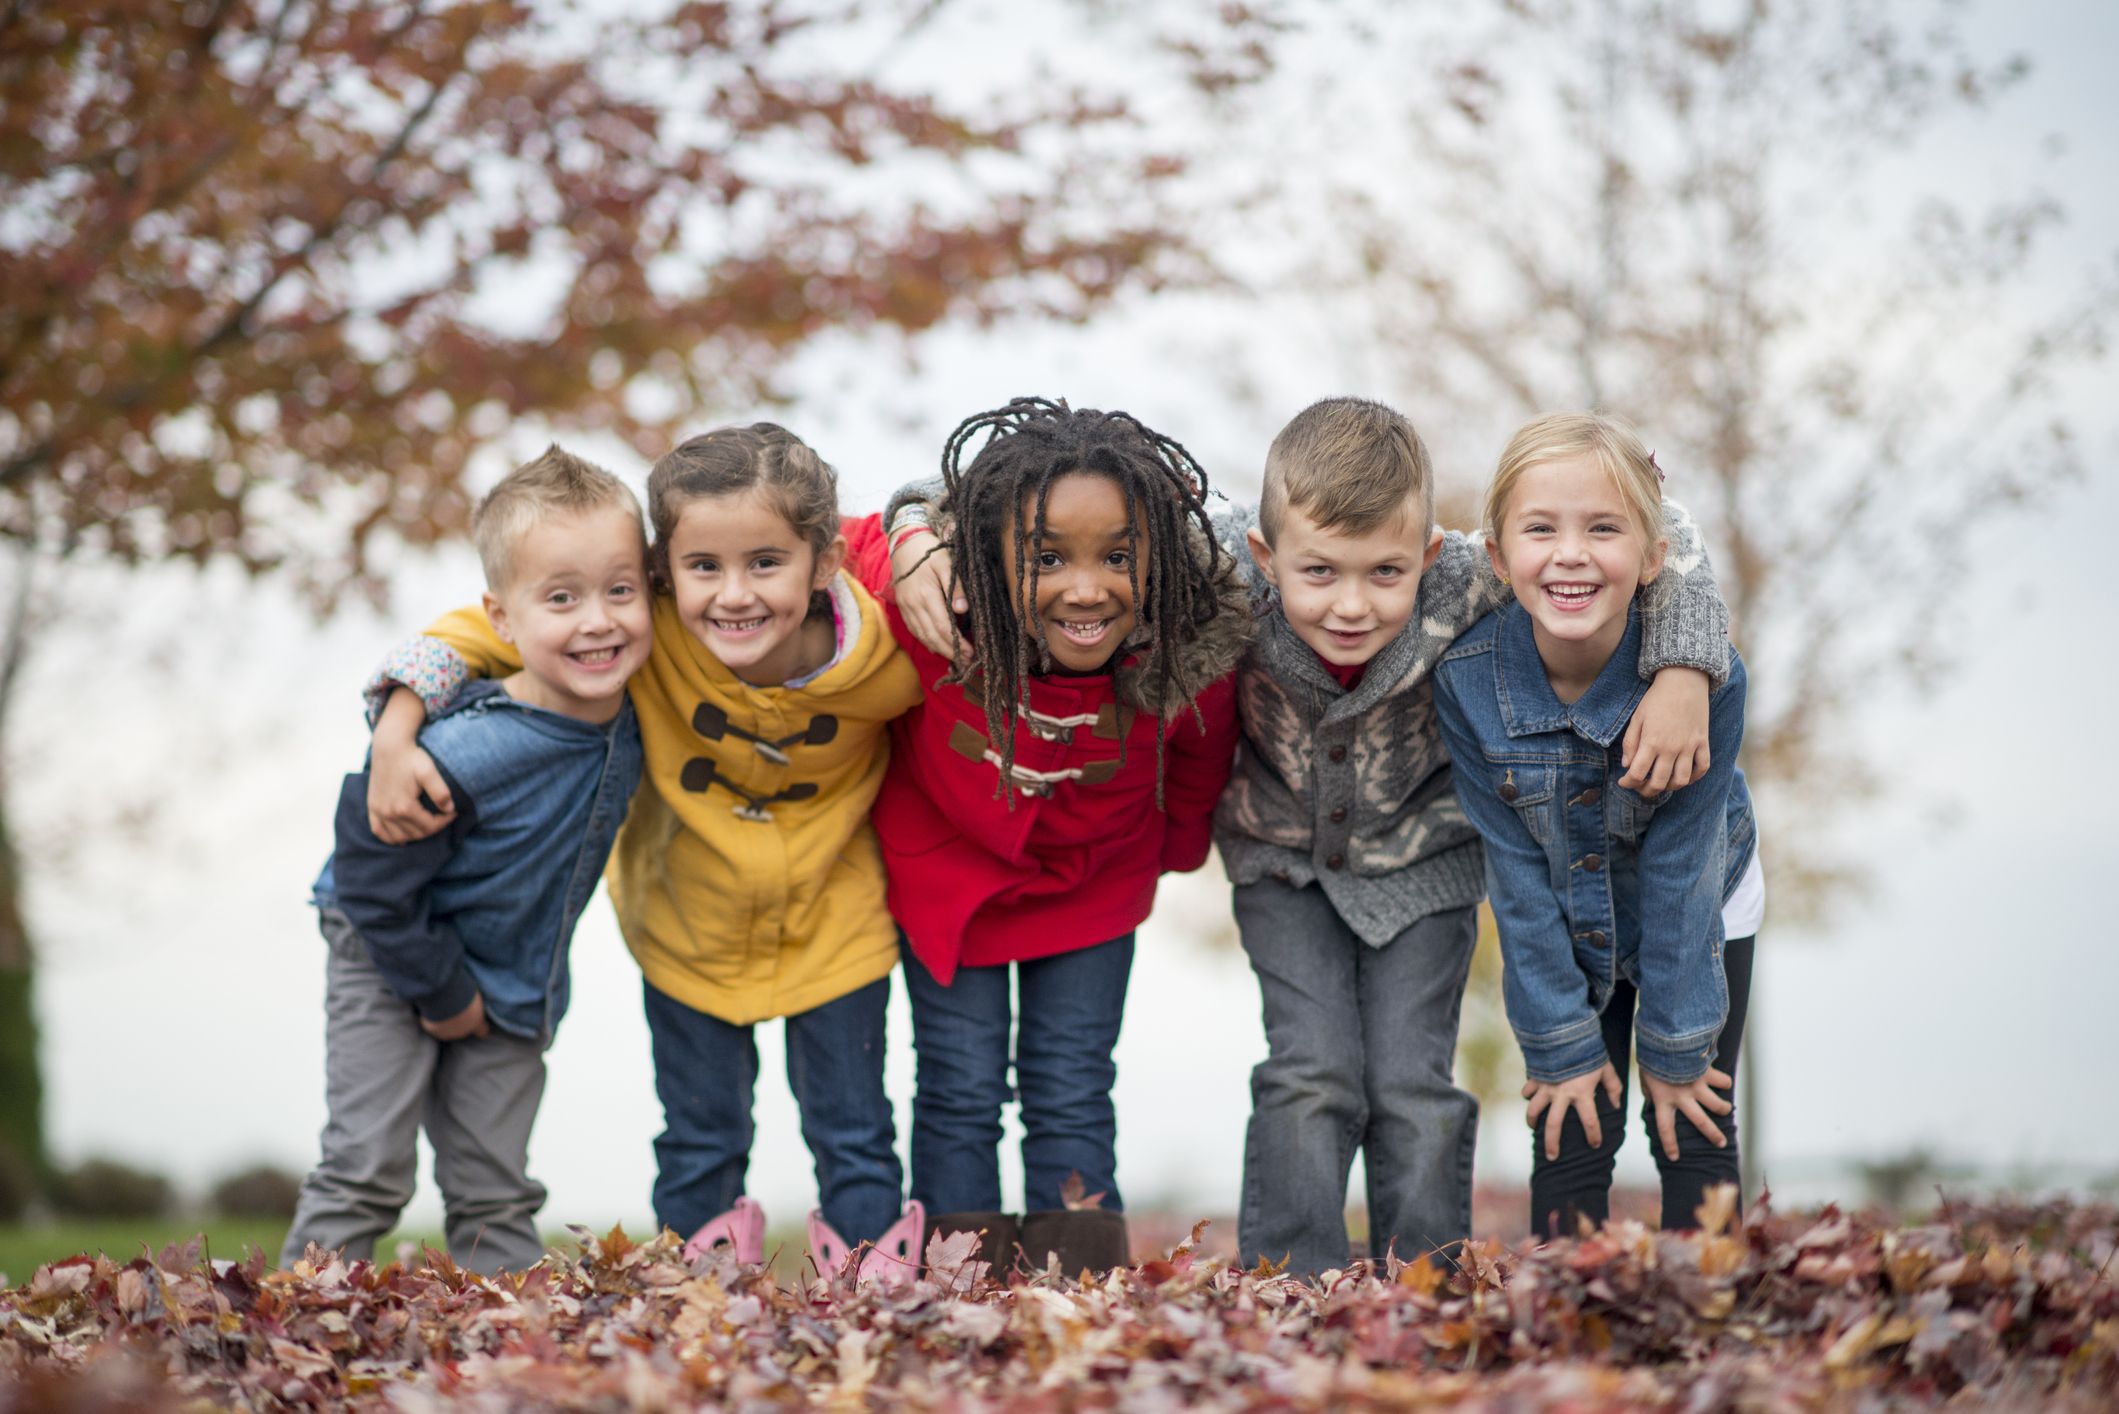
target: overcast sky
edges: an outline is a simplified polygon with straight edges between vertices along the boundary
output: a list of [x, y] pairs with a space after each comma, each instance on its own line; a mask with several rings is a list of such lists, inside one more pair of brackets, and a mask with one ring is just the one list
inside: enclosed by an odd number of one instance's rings
[[[68, 581], [67, 612], [25, 681], [14, 750], [19, 836], [66, 858], [34, 883], [51, 1138], [62, 1160], [106, 1152], [151, 1162], [193, 1186], [255, 1157], [306, 1168], [321, 1119], [321, 949], [305, 893], [328, 847], [338, 776], [361, 758], [357, 683], [383, 648], [435, 611], [476, 596], [476, 562], [459, 552], [407, 567], [392, 620], [353, 612], [318, 630], [278, 590], [174, 574]], [[2080, 400], [2093, 476], [2036, 513], [1982, 534], [1980, 564], [1935, 563], [1932, 591], [1949, 599], [1964, 668], [1930, 703], [1890, 703], [1863, 725], [1880, 775], [1955, 799], [1954, 824], [1896, 804], [1859, 821], [1876, 887], [1815, 937], [1765, 928], [1749, 1062], [1765, 1067], [1764, 1160], [1775, 1185], [1804, 1198], [1847, 1193], [1844, 1163], [1927, 1146], [1998, 1173], [2119, 1174], [2100, 1045], [2119, 999], [2119, 937], [2106, 891], [2119, 858], [2106, 827], [2119, 792], [2119, 760], [2098, 738], [2119, 688], [2111, 528], [2119, 525], [2119, 456], [2108, 373]], [[1130, 410], [1182, 439], [1233, 489], [1252, 487], [1272, 428], [1312, 397], [1353, 390], [1404, 402], [1394, 389], [1315, 386], [1291, 371], [1253, 406], [1232, 408], [1214, 370], [1172, 363], [1154, 308], [1078, 330], [945, 335], [925, 345], [917, 377], [892, 358], [835, 345], [797, 371], [804, 400], [779, 412], [842, 470], [847, 510], [872, 510], [897, 481], [929, 471], [943, 436], [960, 416], [1031, 391]], [[1228, 939], [1226, 884], [1210, 872], [1168, 883], [1139, 953], [1120, 1056], [1121, 1175], [1130, 1201], [1225, 1215], [1235, 1206], [1250, 1065], [1264, 1053], [1254, 983]], [[555, 1221], [645, 1222], [656, 1113], [635, 971], [599, 901], [577, 934], [575, 1006], [562, 1031], [532, 1155]], [[1994, 117], [1993, 143], [1934, 155], [1938, 183], [2060, 132], [2070, 147], [2055, 169], [2073, 216], [2066, 248], [2086, 267], [2119, 245], [2119, 212], [2106, 169], [2119, 115], [2104, 59], [2119, 48], [2119, 11], [2049, 3], [1989, 7], [1981, 32], [2032, 51], [2039, 77]], [[767, 1026], [753, 1187], [776, 1218], [796, 1219], [815, 1199], [780, 1065], [777, 1028]], [[1528, 1170], [1515, 1101], [1489, 1114], [1481, 1174], [1509, 1178]], [[894, 1010], [892, 1092], [909, 1099], [910, 1061], [901, 995]], [[1484, 468], [1446, 463], [1444, 489], [1475, 490]], [[144, 791], [155, 805], [142, 824], [111, 815]], [[1652, 1174], [1636, 1133], [1628, 1167]], [[426, 1186], [413, 1219], [439, 1213]]]

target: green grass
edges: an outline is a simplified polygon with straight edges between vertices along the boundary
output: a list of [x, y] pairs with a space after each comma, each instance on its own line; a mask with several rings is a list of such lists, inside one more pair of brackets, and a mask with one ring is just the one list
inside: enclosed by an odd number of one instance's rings
[[[0, 1288], [27, 1284], [39, 1266], [80, 1254], [101, 1252], [122, 1263], [140, 1255], [143, 1243], [155, 1251], [204, 1233], [207, 1249], [213, 1257], [241, 1260], [250, 1244], [261, 1246], [275, 1266], [287, 1226], [285, 1221], [267, 1218], [212, 1217], [204, 1219], [73, 1219], [30, 1226], [0, 1224]], [[764, 1252], [769, 1266], [780, 1279], [790, 1281], [810, 1277], [805, 1234], [799, 1229], [775, 1229], [768, 1233]], [[394, 1260], [400, 1242], [443, 1248], [443, 1236], [437, 1231], [410, 1230], [392, 1233], [377, 1244], [376, 1257], [383, 1261]], [[543, 1233], [547, 1246], [575, 1252], [577, 1239], [562, 1228]], [[591, 1225], [598, 1236], [609, 1230], [609, 1224]]]
[[[185, 1242], [203, 1232], [207, 1249], [213, 1257], [240, 1260], [251, 1243], [264, 1248], [269, 1263], [276, 1263], [287, 1225], [284, 1220], [265, 1218], [215, 1217], [203, 1219], [74, 1219], [31, 1226], [0, 1225], [0, 1286], [26, 1284], [39, 1266], [72, 1256], [100, 1251], [121, 1263], [140, 1255], [143, 1244], [157, 1251], [167, 1244]], [[442, 1248], [444, 1240], [439, 1232], [414, 1230], [393, 1233], [377, 1244], [376, 1256], [385, 1261], [393, 1259], [400, 1241]], [[547, 1244], [572, 1243], [570, 1233], [546, 1233]]]
[[127, 1261], [140, 1254], [143, 1243], [157, 1250], [172, 1242], [183, 1242], [203, 1231], [214, 1256], [241, 1259], [247, 1244], [261, 1244], [274, 1259], [286, 1229], [285, 1221], [268, 1218], [215, 1218], [203, 1220], [79, 1218], [29, 1226], [0, 1225], [0, 1270], [9, 1285], [26, 1284], [39, 1266], [79, 1254], [101, 1251], [118, 1261]]

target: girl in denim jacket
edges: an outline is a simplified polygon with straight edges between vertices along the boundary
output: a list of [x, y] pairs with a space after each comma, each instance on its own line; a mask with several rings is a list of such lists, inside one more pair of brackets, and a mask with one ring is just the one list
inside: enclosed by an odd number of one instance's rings
[[1434, 701], [1454, 764], [1459, 798], [1486, 843], [1487, 881], [1505, 962], [1505, 1006], [1525, 1058], [1529, 1123], [1543, 1131], [1533, 1155], [1531, 1226], [1551, 1237], [1606, 1218], [1615, 1155], [1623, 1137], [1629, 1054], [1638, 1053], [1646, 1098], [1642, 1109], [1662, 1181], [1662, 1226], [1690, 1227], [1709, 1187], [1739, 1180], [1733, 1087], [1763, 893], [1749, 793], [1735, 763], [1741, 743], [1746, 674], [1735, 652], [1710, 699], [1709, 759], [1690, 787], [1652, 800], [1620, 786], [1619, 738], [1644, 689], [1636, 670], [1642, 640], [1634, 593], [1663, 570], [1660, 470], [1630, 426], [1599, 414], [1560, 414], [1535, 419], [1517, 433], [1502, 456], [1484, 505], [1490, 556], [1516, 600], [1480, 621], [1445, 656], [1434, 674]]

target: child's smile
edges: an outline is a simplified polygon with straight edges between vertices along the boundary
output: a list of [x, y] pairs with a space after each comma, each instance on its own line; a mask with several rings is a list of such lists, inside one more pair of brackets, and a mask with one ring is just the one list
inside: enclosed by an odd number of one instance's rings
[[[1137, 622], [1135, 562], [1145, 531], [1128, 519], [1124, 495], [1116, 481], [1094, 473], [1070, 472], [1052, 480], [1046, 494], [1043, 534], [1030, 549], [1035, 568], [1035, 602], [1020, 604], [1028, 630], [1033, 620], [1054, 665], [1062, 671], [1091, 673], [1105, 667], [1131, 634]], [[1024, 602], [1031, 598], [1031, 567], [1017, 563], [1017, 527], [1012, 526], [1004, 544], [1005, 565]], [[1035, 525], [1036, 502], [1026, 497], [1021, 528], [1026, 535]]]
[[785, 518], [770, 499], [755, 490], [700, 498], [685, 506], [668, 538], [669, 571], [673, 595], [685, 627], [739, 678], [758, 686], [773, 686], [820, 667], [831, 656], [833, 632], [830, 622], [808, 618], [812, 592], [828, 584], [843, 555], [843, 542], [837, 540], [821, 555]]
[[1536, 639], [1549, 672], [1572, 690], [1587, 686], [1623, 636], [1636, 587], [1654, 580], [1661, 564], [1661, 541], [1652, 541], [1634, 519], [1612, 479], [1591, 456], [1573, 456], [1529, 466], [1518, 479], [1489, 549], [1495, 566], [1531, 618]]

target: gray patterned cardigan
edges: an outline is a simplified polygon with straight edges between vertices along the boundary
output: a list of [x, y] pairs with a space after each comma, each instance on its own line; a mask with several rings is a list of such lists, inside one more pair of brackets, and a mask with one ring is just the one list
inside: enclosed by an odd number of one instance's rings
[[[1457, 636], [1510, 595], [1491, 570], [1482, 541], [1451, 531], [1434, 565], [1421, 577], [1413, 618], [1376, 656], [1353, 691], [1344, 690], [1296, 634], [1244, 544], [1256, 511], [1238, 506], [1216, 520], [1217, 535], [1247, 569], [1259, 631], [1236, 671], [1243, 741], [1214, 819], [1215, 839], [1233, 884], [1274, 878], [1298, 887], [1317, 881], [1348, 926], [1371, 946], [1381, 946], [1428, 914], [1476, 903], [1484, 896], [1483, 857], [1478, 837], [1459, 806], [1431, 700], [1430, 670]], [[1679, 506], [1665, 502], [1670, 546], [1662, 575], [1642, 594], [1642, 677], [1672, 665], [1701, 668], [1719, 685], [1727, 672], [1727, 616], [1692, 520]]]

